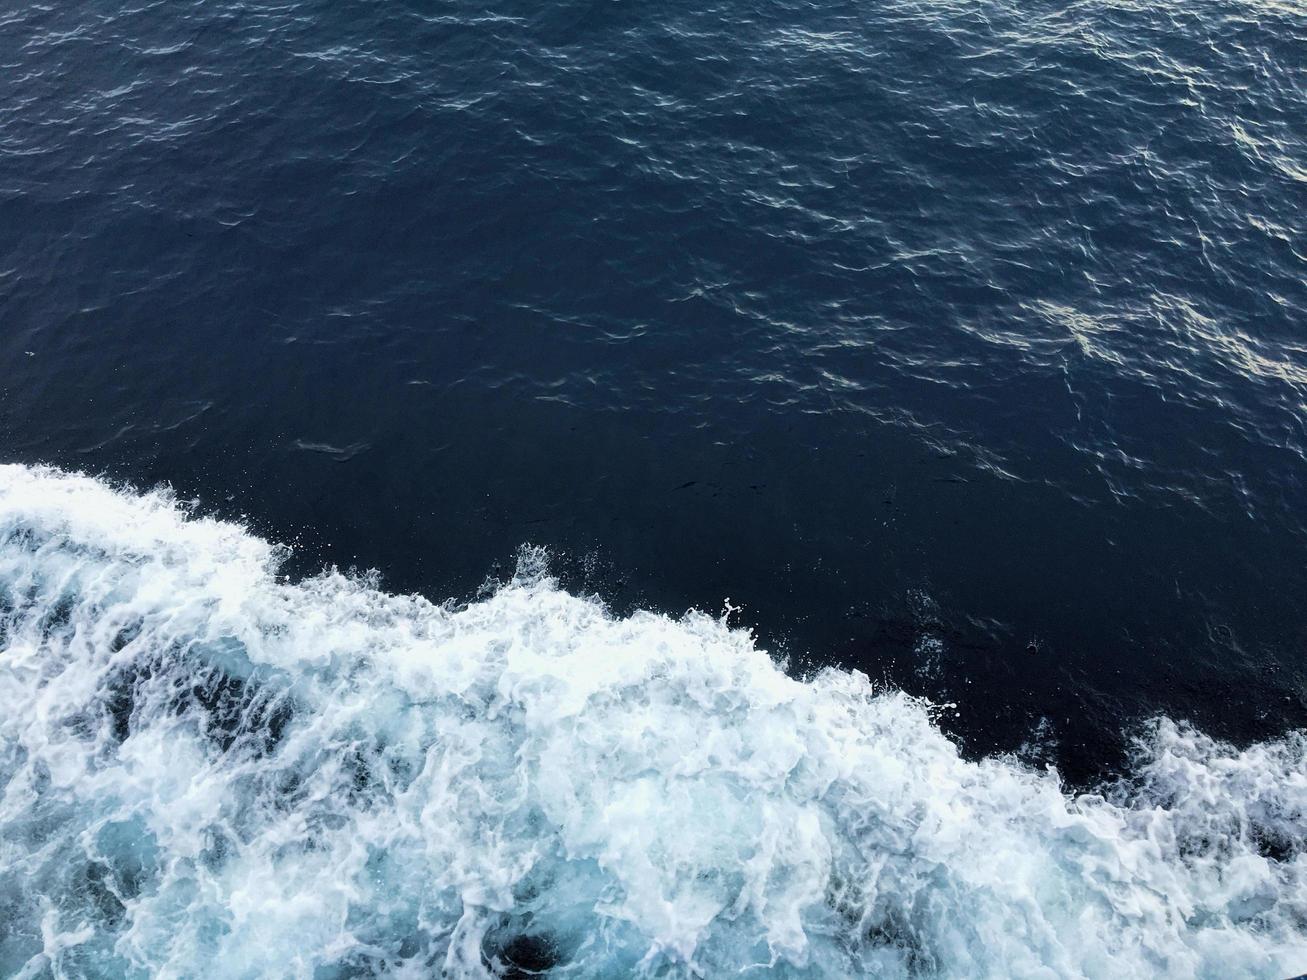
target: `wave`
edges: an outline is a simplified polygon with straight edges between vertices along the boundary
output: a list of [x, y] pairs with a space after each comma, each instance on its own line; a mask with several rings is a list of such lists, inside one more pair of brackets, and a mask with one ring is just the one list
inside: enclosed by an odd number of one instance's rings
[[529, 556], [514, 581], [464, 607], [385, 593], [374, 579], [331, 571], [297, 582], [280, 572], [284, 552], [235, 524], [199, 517], [164, 490], [141, 494], [52, 469], [0, 466], [0, 923], [0, 973], [25, 977], [449, 977], [1284, 976], [1307, 969], [1307, 739], [1301, 733], [1239, 750], [1162, 719], [1140, 741], [1131, 775], [1096, 794], [1069, 795], [1052, 771], [1034, 771], [1007, 757], [968, 762], [934, 723], [929, 706], [849, 672], [827, 670], [806, 681], [790, 677], [744, 633], [704, 614], [611, 616], [597, 601], [563, 592]]

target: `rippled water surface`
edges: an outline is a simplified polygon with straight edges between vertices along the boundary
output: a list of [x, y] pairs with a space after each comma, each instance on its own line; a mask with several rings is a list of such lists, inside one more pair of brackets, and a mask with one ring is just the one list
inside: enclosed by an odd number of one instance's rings
[[[503, 590], [524, 544], [541, 547], [557, 580], [531, 603], [605, 602], [610, 630], [635, 611], [727, 613], [801, 678], [834, 666], [951, 707], [902, 722], [949, 732], [970, 762], [1009, 751], [1083, 789], [1161, 764], [1173, 739], [1205, 766], [1271, 752], [1268, 786], [1302, 768], [1283, 737], [1307, 717], [1307, 9], [1299, 2], [660, 2], [105, 2], [0, 5], [0, 461], [18, 464], [0, 484], [0, 511], [13, 555], [110, 493], [100, 484], [68, 499], [57, 520], [13, 503], [17, 485], [64, 486], [42, 463], [148, 489], [164, 482], [207, 514], [295, 548], [278, 573], [310, 582], [325, 565], [379, 569], [378, 580], [347, 579], [383, 605], [402, 593], [512, 605], [524, 593]], [[771, 951], [787, 969], [817, 969], [786, 936], [844, 933], [797, 910], [780, 933], [659, 930], [633, 911], [634, 934], [608, 936], [578, 971], [629, 969], [629, 950], [674, 949], [649, 970], [716, 969]], [[997, 962], [995, 976], [1042, 963], [1061, 973], [1307, 971], [1307, 962], [1215, 959], [1184, 918], [1164, 959], [1086, 959], [1092, 945]], [[65, 567], [56, 541], [34, 566], [6, 558], [1, 633], [102, 680], [111, 666], [52, 632], [31, 589]], [[884, 940], [908, 958], [868, 959], [850, 939], [820, 969], [976, 973], [919, 908], [889, 912], [873, 903]], [[1201, 913], [1276, 955], [1295, 948], [1302, 893], [1276, 862], [1263, 889]], [[34, 960], [42, 906], [30, 896], [24, 938], [1, 948], [0, 968], [59, 969], [58, 923]], [[4, 729], [4, 779], [42, 779], [35, 736]], [[1291, 862], [1297, 852], [1253, 840], [1273, 819], [1260, 812], [1222, 826], [1259, 861]], [[1112, 805], [1185, 808], [1161, 776]], [[100, 964], [173, 964], [140, 934]], [[130, 654], [149, 659], [209, 634], [191, 621]], [[28, 705], [40, 685], [11, 652], [2, 690]], [[448, 910], [429, 919], [428, 939], [385, 962], [429, 965]], [[198, 672], [266, 660], [245, 636], [239, 652], [207, 652]], [[95, 772], [126, 729], [83, 730]], [[571, 867], [582, 905], [621, 884]], [[253, 788], [231, 805], [257, 825], [273, 798]], [[84, 562], [140, 562], [166, 544], [153, 540]], [[336, 662], [328, 679], [299, 680], [340, 711]], [[599, 943], [584, 915], [549, 934]], [[732, 861], [717, 855], [722, 894], [741, 894]], [[113, 683], [80, 692], [112, 716]], [[467, 927], [483, 938], [508, 928], [483, 916]], [[704, 659], [723, 655], [717, 638], [691, 643]], [[826, 826], [812, 841], [858, 839]], [[204, 578], [200, 606], [223, 591]]]

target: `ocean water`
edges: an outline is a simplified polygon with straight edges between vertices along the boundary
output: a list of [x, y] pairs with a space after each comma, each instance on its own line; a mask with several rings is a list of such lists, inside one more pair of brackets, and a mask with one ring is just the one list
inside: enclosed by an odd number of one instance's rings
[[88, 0], [0, 5], [0, 975], [47, 976], [847, 976], [1284, 976], [1307, 971], [1302, 856], [1307, 708], [1307, 8], [1295, 0], [1010, 0], [527, 2], [515, 0]]
[[138, 495], [54, 470], [0, 469], [0, 777], [0, 972], [15, 976], [357, 977], [632, 976], [1289, 976], [1307, 958], [1307, 739], [1300, 733], [1240, 751], [1163, 720], [1139, 740], [1130, 776], [1094, 795], [1067, 794], [1056, 776], [1005, 757], [966, 762], [923, 703], [833, 668], [802, 682], [787, 675], [747, 634], [705, 614], [614, 616], [598, 602], [562, 592], [528, 551], [512, 580], [461, 608], [379, 591], [374, 581], [331, 572], [292, 583], [280, 571], [281, 552], [237, 525], [194, 517], [164, 493]]

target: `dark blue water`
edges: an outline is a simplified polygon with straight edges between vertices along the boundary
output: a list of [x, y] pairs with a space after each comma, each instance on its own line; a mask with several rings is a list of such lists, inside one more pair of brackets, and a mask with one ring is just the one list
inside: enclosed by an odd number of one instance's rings
[[[0, 4], [0, 465], [0, 528], [0, 974], [32, 977], [501, 977], [1276, 976], [1307, 971], [1304, 769], [1307, 663], [1307, 9], [1294, 0], [973, 0], [661, 0], [11, 2]], [[187, 521], [158, 486], [194, 503]]]
[[390, 590], [469, 598], [526, 543], [547, 546], [566, 585], [603, 596], [615, 610], [743, 607], [735, 617], [800, 669], [834, 662], [959, 706], [947, 723], [971, 752], [1016, 748], [1039, 725], [1068, 776], [1110, 769], [1129, 725], [1160, 711], [1239, 741], [1307, 724], [1307, 402], [1307, 15], [1293, 3], [842, 2], [588, 3], [441, 2], [96, 3], [9, 5], [0, 22], [0, 454], [150, 485], [166, 482], [213, 514], [244, 516], [261, 535], [298, 544], [295, 568], [376, 567]]

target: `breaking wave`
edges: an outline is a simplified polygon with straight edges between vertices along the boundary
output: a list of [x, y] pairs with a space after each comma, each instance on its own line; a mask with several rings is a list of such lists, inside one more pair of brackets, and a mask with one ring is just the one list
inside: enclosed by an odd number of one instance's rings
[[408, 977], [1285, 976], [1307, 969], [1307, 739], [1300, 733], [1240, 751], [1163, 719], [1141, 740], [1131, 776], [1095, 795], [1069, 795], [1056, 777], [1003, 757], [967, 762], [934, 724], [929, 706], [850, 673], [828, 669], [806, 682], [789, 677], [744, 633], [706, 615], [613, 617], [597, 601], [568, 594], [532, 567], [485, 599], [460, 607], [382, 592], [375, 581], [334, 571], [292, 582], [278, 571], [282, 552], [238, 525], [195, 516], [164, 491], [139, 494], [49, 469], [0, 466], [0, 974], [28, 977]]

